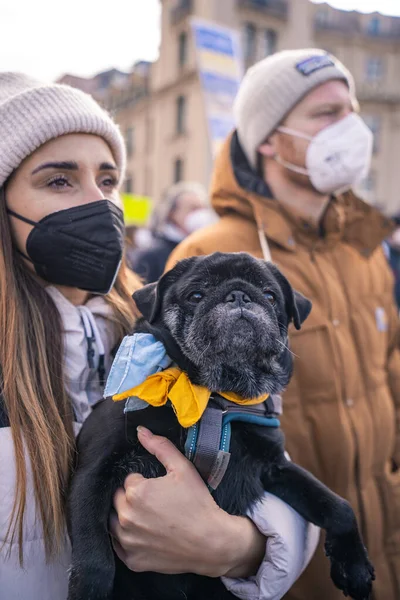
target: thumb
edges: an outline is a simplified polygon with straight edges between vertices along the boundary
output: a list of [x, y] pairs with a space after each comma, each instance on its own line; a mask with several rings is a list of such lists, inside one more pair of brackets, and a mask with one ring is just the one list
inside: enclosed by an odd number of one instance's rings
[[168, 473], [179, 471], [192, 467], [191, 463], [187, 460], [171, 441], [164, 437], [156, 435], [146, 428], [140, 426], [137, 428], [138, 438], [140, 443], [148, 452], [156, 457], [163, 465]]

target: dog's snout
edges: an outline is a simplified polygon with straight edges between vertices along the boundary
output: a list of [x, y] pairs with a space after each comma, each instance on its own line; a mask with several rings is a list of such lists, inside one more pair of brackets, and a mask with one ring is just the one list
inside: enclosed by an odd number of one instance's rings
[[241, 306], [245, 304], [252, 302], [250, 298], [245, 292], [241, 291], [235, 290], [229, 293], [225, 298], [225, 303], [227, 303], [231, 304], [232, 308], [235, 307]]

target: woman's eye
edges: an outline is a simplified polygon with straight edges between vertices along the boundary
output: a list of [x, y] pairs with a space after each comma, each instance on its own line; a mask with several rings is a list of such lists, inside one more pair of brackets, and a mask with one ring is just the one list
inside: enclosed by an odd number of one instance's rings
[[70, 184], [67, 178], [63, 176], [57, 176], [48, 181], [48, 186], [52, 188], [59, 189], [70, 187]]
[[201, 301], [203, 298], [204, 297], [202, 293], [200, 292], [193, 292], [195, 293], [191, 293], [188, 298], [189, 301], [197, 303]]
[[112, 188], [116, 187], [118, 185], [118, 181], [116, 178], [112, 177], [106, 177], [101, 183], [101, 185], [105, 187]]
[[264, 293], [265, 298], [273, 305], [276, 303], [276, 298], [274, 294], [268, 290], [265, 290]]

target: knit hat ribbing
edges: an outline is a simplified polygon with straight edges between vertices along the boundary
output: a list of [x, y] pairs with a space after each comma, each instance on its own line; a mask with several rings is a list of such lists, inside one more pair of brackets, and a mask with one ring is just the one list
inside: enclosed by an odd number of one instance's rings
[[0, 73], [0, 188], [17, 167], [39, 147], [50, 140], [69, 133], [85, 133], [97, 135], [107, 141], [123, 179], [125, 167], [125, 145], [118, 127], [92, 97], [81, 91], [66, 85], [52, 84], [44, 84], [20, 73]]
[[354, 105], [356, 105], [355, 86], [353, 77], [343, 64], [334, 57], [319, 49], [283, 50], [258, 62], [246, 72], [235, 100], [234, 111], [239, 140], [252, 168], [256, 170], [257, 158], [257, 148], [279, 125], [299, 101], [312, 89], [330, 80], [337, 79], [344, 80], [348, 85]]

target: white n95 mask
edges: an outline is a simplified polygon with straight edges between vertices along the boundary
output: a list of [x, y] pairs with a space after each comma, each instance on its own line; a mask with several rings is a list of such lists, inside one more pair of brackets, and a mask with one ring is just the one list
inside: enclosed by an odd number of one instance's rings
[[323, 129], [313, 137], [286, 127], [278, 127], [277, 131], [290, 135], [303, 138], [310, 141], [306, 156], [306, 169], [287, 162], [276, 155], [275, 160], [290, 170], [308, 176], [314, 188], [318, 191], [325, 194], [342, 192], [352, 187], [366, 176], [370, 168], [373, 146], [373, 136], [371, 131], [360, 117], [353, 112], [339, 121]]
[[197, 209], [188, 214], [184, 222], [184, 227], [185, 231], [189, 234], [212, 224], [218, 221], [218, 217], [216, 213], [210, 208], [205, 207]]

